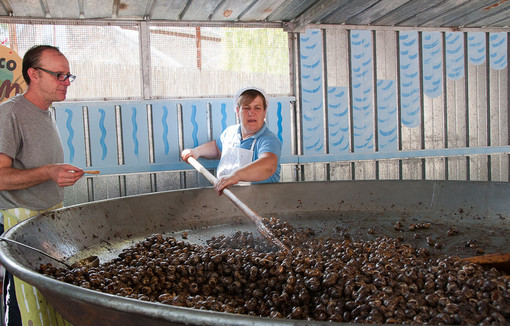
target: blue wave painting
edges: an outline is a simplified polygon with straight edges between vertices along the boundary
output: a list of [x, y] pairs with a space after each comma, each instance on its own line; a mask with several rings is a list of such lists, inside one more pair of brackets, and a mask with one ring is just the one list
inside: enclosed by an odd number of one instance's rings
[[468, 33], [468, 57], [470, 62], [475, 65], [480, 65], [486, 62], [486, 41], [485, 36], [487, 35], [483, 32], [474, 32], [472, 33]]
[[193, 147], [197, 147], [199, 145], [198, 140], [198, 132], [197, 113], [197, 106], [195, 105], [191, 105], [192, 109], [191, 118], [190, 116], [190, 121], [193, 127], [192, 134], [193, 143]]
[[434, 98], [439, 97], [442, 93], [442, 41], [440, 32], [423, 32], [422, 35], [423, 71], [423, 86], [425, 95]]
[[329, 153], [345, 153], [349, 152], [350, 141], [349, 140], [349, 116], [348, 93], [348, 87], [328, 87], [328, 120], [329, 142]]
[[464, 38], [462, 32], [446, 32], [445, 35], [446, 67], [447, 77], [452, 80], [458, 80], [464, 77]]
[[132, 112], [131, 120], [133, 129], [132, 132], [132, 137], [134, 145], [134, 153], [137, 157], [139, 153], [139, 142], [137, 136], [138, 127], [136, 119], [137, 117], [137, 111], [136, 107], [133, 107], [131, 108]]
[[502, 32], [498, 33], [489, 33], [490, 59], [490, 67], [495, 70], [500, 70], [504, 69], [507, 65], [507, 57], [508, 53], [507, 46], [507, 32]]
[[396, 85], [395, 80], [378, 80], [377, 85], [377, 99], [378, 133], [378, 143], [379, 151], [398, 151], [398, 115], [397, 108]]
[[277, 107], [277, 130], [278, 128], [277, 135], [278, 139], [283, 143], [284, 142], [283, 137], [283, 122], [282, 107], [282, 103], [280, 102], [278, 102]]
[[227, 119], [226, 104], [222, 102], [220, 111], [221, 113], [221, 121], [222, 133], [227, 127]]
[[69, 163], [73, 163], [74, 161], [75, 149], [73, 143], [74, 134], [74, 130], [72, 126], [73, 112], [69, 109], [64, 109], [67, 114], [66, 127], [69, 133], [69, 136], [67, 140], [67, 144], [69, 149]]
[[307, 32], [300, 35], [300, 42], [302, 101], [303, 141], [303, 149], [305, 154], [319, 153], [324, 150], [323, 129], [323, 123], [322, 72], [322, 43], [321, 32], [318, 30], [307, 30]]
[[168, 110], [166, 106], [163, 106], [162, 109], [163, 110], [162, 123], [163, 131], [162, 135], [162, 139], [164, 146], [164, 151], [165, 155], [168, 155], [169, 151], [169, 143], [168, 139], [169, 129], [167, 121], [168, 115], [169, 114]]
[[101, 116], [99, 122], [99, 127], [101, 132], [100, 143], [102, 150], [102, 155], [101, 160], [105, 160], [108, 150], [107, 151], [107, 146], [105, 141], [107, 134], [107, 132], [105, 126], [105, 121], [106, 113], [104, 109], [99, 109], [98, 112], [99, 112]]
[[352, 91], [353, 101], [353, 143], [355, 152], [365, 152], [373, 150], [374, 146], [373, 141], [374, 137], [373, 130], [374, 123], [373, 108], [373, 78], [372, 39], [370, 31], [359, 31], [353, 30], [351, 33]]
[[399, 39], [400, 51], [399, 55], [400, 61], [400, 84], [401, 116], [401, 121], [403, 125], [409, 128], [414, 128], [420, 125], [421, 120], [420, 109], [420, 83], [418, 71], [420, 65], [419, 60], [418, 31], [405, 31], [399, 33]]

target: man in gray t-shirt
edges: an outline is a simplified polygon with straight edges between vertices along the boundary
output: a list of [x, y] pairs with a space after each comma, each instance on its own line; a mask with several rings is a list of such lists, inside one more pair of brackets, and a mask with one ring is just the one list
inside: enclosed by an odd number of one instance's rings
[[0, 105], [0, 210], [22, 207], [34, 210], [44, 210], [56, 205], [63, 200], [63, 187], [72, 185], [83, 176], [83, 171], [79, 168], [63, 163], [63, 152], [60, 138], [49, 108], [54, 101], [61, 101], [65, 99], [67, 88], [75, 77], [69, 74], [69, 62], [57, 48], [45, 46], [38, 46], [28, 51], [23, 60], [23, 75], [28, 86], [27, 90], [23, 95], [19, 95]]
[[[60, 137], [50, 110], [41, 110], [22, 95], [18, 95], [4, 104], [0, 108], [0, 155], [12, 158], [11, 170], [20, 172], [44, 166], [63, 162], [63, 152]], [[28, 208], [34, 210], [43, 210], [56, 205], [63, 200], [63, 189], [53, 180], [49, 179], [40, 183], [24, 188], [13, 187], [9, 190], [0, 190], [0, 209], [7, 209], [19, 207]]]
[[[62, 187], [74, 185], [84, 174], [83, 169], [67, 164], [63, 164], [64, 159], [62, 145], [55, 122], [49, 109], [53, 102], [65, 100], [67, 88], [76, 77], [69, 73], [69, 63], [65, 56], [54, 46], [35, 46], [28, 50], [23, 59], [22, 73], [28, 88], [24, 94], [15, 97], [0, 105], [0, 212], [3, 217], [5, 230], [19, 222], [46, 211], [61, 207], [64, 195]], [[4, 321], [6, 326], [23, 324], [28, 325], [37, 320], [44, 324], [50, 324], [62, 319], [45, 300], [39, 300], [42, 296], [36, 288], [6, 272], [4, 283]], [[16, 300], [24, 303], [18, 307]]]

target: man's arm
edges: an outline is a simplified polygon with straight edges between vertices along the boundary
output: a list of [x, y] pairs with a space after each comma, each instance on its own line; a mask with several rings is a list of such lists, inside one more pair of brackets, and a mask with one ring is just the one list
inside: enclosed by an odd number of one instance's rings
[[184, 149], [181, 154], [181, 158], [186, 162], [188, 157], [193, 157], [197, 159], [201, 157], [209, 159], [216, 159], [221, 157], [221, 153], [218, 148], [215, 140], [208, 142], [198, 146], [192, 149]]
[[16, 190], [25, 189], [39, 184], [52, 179], [57, 184], [62, 187], [74, 185], [83, 175], [83, 170], [68, 164], [50, 164], [35, 168], [23, 170], [16, 169], [12, 167], [12, 158], [5, 154], [0, 153], [0, 191], [7, 190]]
[[256, 160], [245, 166], [237, 170], [231, 174], [217, 179], [214, 187], [220, 196], [222, 190], [227, 187], [234, 185], [241, 181], [255, 182], [265, 180], [274, 174], [278, 166], [278, 157], [276, 154], [269, 152], [265, 152]]

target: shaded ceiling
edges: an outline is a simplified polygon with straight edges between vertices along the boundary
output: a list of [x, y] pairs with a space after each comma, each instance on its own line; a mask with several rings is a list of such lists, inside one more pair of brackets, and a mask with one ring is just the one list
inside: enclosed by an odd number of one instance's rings
[[465, 28], [486, 28], [507, 30], [510, 26], [510, 0], [294, 0], [122, 0], [0, 0], [0, 17], [85, 20], [135, 20], [177, 22], [234, 23], [278, 23], [290, 31], [303, 30], [307, 25], [322, 24], [366, 26], [381, 26], [422, 28], [424, 27], [460, 29]]

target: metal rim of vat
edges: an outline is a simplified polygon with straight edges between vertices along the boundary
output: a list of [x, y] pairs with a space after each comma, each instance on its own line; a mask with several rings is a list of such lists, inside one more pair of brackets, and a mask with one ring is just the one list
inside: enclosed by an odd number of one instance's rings
[[[425, 181], [333, 181], [323, 182], [284, 183], [246, 187], [236, 187], [235, 191], [253, 209], [263, 216], [280, 208], [282, 212], [327, 211], [361, 209], [369, 211], [391, 207], [397, 211], [438, 211], [442, 214], [456, 211], [460, 207], [470, 206], [469, 210], [476, 214], [486, 212], [493, 217], [496, 222], [510, 230], [510, 206], [503, 202], [510, 194], [510, 183]], [[180, 205], [188, 203], [194, 206], [189, 209], [191, 215], [200, 216], [207, 215], [213, 225], [243, 221], [242, 213], [226, 204], [227, 199], [219, 200], [215, 192], [208, 188], [172, 191], [107, 200], [68, 207], [32, 218], [15, 226], [3, 235], [18, 241], [27, 241], [29, 245], [58, 251], [63, 257], [82, 251], [85, 240], [79, 237], [89, 229], [96, 233], [96, 238], [88, 236], [86, 241], [111, 241], [117, 234], [124, 236], [133, 230], [126, 227], [131, 223], [140, 223], [131, 227], [155, 226], [146, 232], [157, 230], [152, 219], [138, 221], [134, 218], [145, 210], [147, 214], [162, 215], [158, 218], [167, 226], [175, 224], [176, 230], [190, 224], [198, 228], [208, 224], [199, 218], [187, 220], [181, 216], [185, 210]], [[84, 324], [85, 316], [100, 316], [101, 320], [93, 320], [89, 324], [100, 325], [110, 325], [122, 321], [124, 325], [137, 324], [142, 320], [153, 325], [184, 324], [265, 325], [305, 325], [311, 322], [303, 320], [274, 319], [186, 308], [141, 301], [98, 292], [62, 282], [40, 274], [33, 269], [42, 259], [36, 256], [26, 256], [24, 252], [0, 242], [0, 263], [14, 275], [36, 286], [58, 310], [72, 323]], [[93, 214], [103, 214], [99, 219], [113, 219], [110, 224], [84, 224]], [[122, 226], [123, 214], [130, 215]], [[312, 322], [318, 325], [332, 322]], [[364, 202], [360, 202], [360, 196], [364, 196]], [[73, 237], [68, 235], [71, 231], [75, 232]], [[40, 233], [46, 235], [41, 241]], [[168, 222], [169, 216], [176, 219]], [[38, 232], [31, 237], [27, 234]], [[228, 217], [219, 217], [222, 213]], [[398, 199], [395, 194], [402, 194]]]

